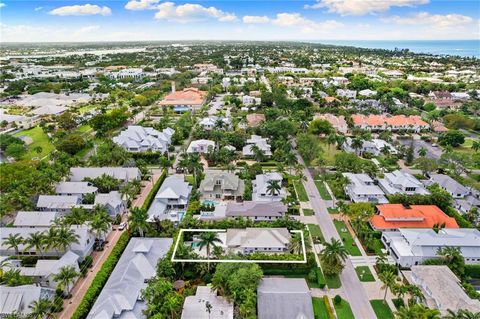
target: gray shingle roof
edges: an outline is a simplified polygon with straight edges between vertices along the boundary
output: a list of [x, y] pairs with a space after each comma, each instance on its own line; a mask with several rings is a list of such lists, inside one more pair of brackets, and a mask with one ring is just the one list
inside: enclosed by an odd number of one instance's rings
[[74, 167], [70, 169], [70, 180], [78, 182], [82, 181], [86, 178], [94, 178], [102, 176], [104, 174], [108, 175], [120, 180], [125, 181], [130, 181], [134, 179], [140, 179], [141, 175], [139, 169], [135, 167]]
[[282, 217], [287, 210], [287, 206], [280, 202], [261, 202], [249, 201], [245, 201], [241, 203], [228, 202], [225, 215], [229, 217], [240, 217], [263, 216]]

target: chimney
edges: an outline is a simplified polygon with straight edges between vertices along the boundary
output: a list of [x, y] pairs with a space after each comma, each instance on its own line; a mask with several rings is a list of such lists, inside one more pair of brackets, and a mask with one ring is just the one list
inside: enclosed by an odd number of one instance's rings
[[172, 93], [176, 92], [176, 86], [175, 81], [171, 81], [171, 89]]

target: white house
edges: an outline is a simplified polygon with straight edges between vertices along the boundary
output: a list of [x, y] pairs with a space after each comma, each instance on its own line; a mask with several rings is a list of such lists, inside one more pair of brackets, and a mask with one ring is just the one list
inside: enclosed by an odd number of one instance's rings
[[378, 92], [368, 89], [364, 89], [366, 90], [362, 90], [357, 93], [360, 95], [366, 97], [371, 97], [376, 95], [377, 93]]
[[352, 147], [352, 143], [353, 139], [347, 137], [344, 144], [342, 146], [343, 150], [350, 153], [354, 153], [358, 152], [361, 154], [369, 153], [375, 156], [381, 155], [384, 149], [388, 150], [390, 154], [397, 154], [397, 150], [389, 143], [381, 139], [363, 140], [362, 148], [358, 149], [358, 150]]
[[[233, 319], [234, 308], [233, 303], [229, 302], [225, 297], [218, 296], [216, 290], [206, 286], [197, 286], [196, 294], [192, 296], [187, 296], [184, 302], [181, 317], [181, 319]], [[211, 308], [210, 312], [206, 312], [206, 305], [211, 304]]]
[[459, 229], [447, 228], [439, 230], [438, 233], [431, 229], [413, 229], [401, 228], [396, 231], [382, 232], [382, 241], [389, 250], [391, 255], [397, 264], [407, 268], [423, 263], [426, 259], [439, 258], [437, 253], [440, 248], [447, 247], [456, 247], [460, 249], [461, 253], [465, 259], [465, 264], [480, 264], [480, 231], [476, 229], [462, 228]]
[[215, 148], [215, 143], [214, 141], [201, 139], [202, 140], [196, 140], [192, 141], [188, 147], [186, 152], [189, 153], [206, 153], [214, 150]]
[[85, 178], [90, 178], [92, 179], [106, 175], [110, 176], [125, 183], [129, 182], [133, 180], [141, 180], [141, 174], [140, 170], [136, 167], [71, 167], [70, 170], [70, 181], [79, 182], [84, 181]]
[[[286, 197], [286, 190], [282, 187], [282, 183], [283, 177], [280, 173], [272, 172], [268, 173], [256, 175], [256, 177], [252, 184], [253, 184], [252, 199], [254, 201], [280, 201]], [[279, 191], [269, 191], [268, 189], [270, 182], [277, 182], [280, 187]]]
[[213, 129], [219, 127], [226, 128], [230, 127], [231, 123], [230, 119], [225, 117], [210, 116], [208, 117], [202, 118], [199, 123], [199, 124], [204, 130], [208, 131], [213, 130]]
[[18, 315], [27, 316], [31, 315], [32, 309], [28, 307], [34, 302], [42, 299], [53, 300], [55, 297], [55, 289], [41, 287], [31, 284], [33, 285], [23, 285], [14, 287], [4, 286], [0, 286], [0, 317], [2, 318], [14, 313]]
[[94, 205], [99, 205], [104, 206], [107, 210], [110, 216], [114, 217], [118, 215], [122, 215], [127, 210], [127, 206], [125, 202], [122, 198], [122, 195], [117, 191], [113, 191], [103, 194], [97, 194], [94, 201]]
[[245, 254], [250, 254], [255, 252], [270, 253], [279, 253], [286, 252], [291, 239], [291, 235], [287, 228], [256, 228], [236, 229], [227, 229], [226, 240], [227, 249], [233, 252], [239, 252]]
[[451, 195], [454, 199], [458, 199], [463, 198], [470, 194], [470, 190], [466, 187], [459, 183], [448, 175], [440, 174], [431, 174], [430, 177], [429, 183], [433, 184], [437, 184], [443, 189]]
[[123, 79], [127, 78], [140, 79], [146, 76], [146, 75], [141, 68], [127, 68], [129, 69], [124, 69], [117, 72], [111, 72], [106, 75], [111, 79], [117, 79], [115, 80]]
[[422, 183], [409, 173], [398, 170], [392, 171], [394, 172], [384, 174], [384, 178], [378, 180], [378, 184], [383, 191], [388, 195], [391, 195], [399, 193], [410, 195], [417, 194], [424, 195], [430, 193], [425, 188]]
[[242, 95], [242, 102], [245, 106], [249, 106], [253, 105], [257, 106], [261, 104], [261, 98], [248, 95], [244, 95], [243, 97]]
[[188, 205], [189, 200], [192, 187], [181, 178], [176, 176], [169, 176], [164, 180], [153, 201], [148, 211], [149, 219], [151, 221], [155, 218], [159, 218], [160, 220], [169, 219], [175, 222], [180, 222], [181, 218], [186, 210]]
[[268, 139], [257, 135], [251, 135], [251, 139], [247, 139], [246, 144], [243, 148], [242, 152], [244, 157], [245, 156], [254, 156], [255, 153], [253, 152], [252, 147], [255, 146], [259, 148], [262, 151], [264, 155], [268, 157], [272, 155], [271, 148], [270, 144], [268, 143]]
[[55, 192], [57, 195], [74, 196], [82, 197], [87, 194], [97, 194], [98, 188], [94, 186], [88, 182], [70, 182], [60, 182], [56, 185]]
[[361, 174], [343, 173], [343, 175], [349, 179], [350, 183], [345, 188], [345, 192], [353, 202], [364, 202], [377, 203], [381, 204], [388, 203], [388, 201], [383, 192], [374, 182], [367, 174]]
[[340, 97], [345, 97], [343, 98], [351, 99], [356, 98], [357, 93], [355, 90], [343, 89], [337, 89], [336, 91], [336, 95]]
[[46, 211], [69, 212], [72, 208], [81, 206], [81, 197], [74, 195], [39, 195], [36, 206], [40, 210]]
[[121, 146], [129, 152], [144, 152], [148, 151], [155, 152], [161, 152], [163, 153], [168, 152], [168, 147], [171, 143], [171, 139], [175, 131], [168, 127], [161, 132], [151, 127], [144, 127], [135, 125], [131, 125], [117, 136], [113, 138], [113, 142]]
[[272, 221], [283, 218], [287, 210], [286, 205], [278, 201], [270, 202], [245, 201], [240, 203], [235, 203], [231, 202], [226, 205], [225, 213], [225, 217], [234, 218], [245, 218], [250, 219], [254, 221]]

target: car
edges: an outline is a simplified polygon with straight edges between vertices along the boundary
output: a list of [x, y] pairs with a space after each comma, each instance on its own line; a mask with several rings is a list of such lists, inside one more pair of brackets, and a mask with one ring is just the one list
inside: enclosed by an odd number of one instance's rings
[[437, 144], [434, 143], [430, 146], [434, 147], [437, 147]]
[[118, 228], [118, 230], [124, 230], [126, 228], [127, 224], [126, 222], [122, 222], [122, 224], [121, 222]]

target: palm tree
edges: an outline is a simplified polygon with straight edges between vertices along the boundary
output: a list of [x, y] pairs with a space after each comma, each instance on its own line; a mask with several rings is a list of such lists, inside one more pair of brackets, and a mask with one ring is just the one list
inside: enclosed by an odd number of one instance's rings
[[326, 266], [324, 270], [326, 274], [336, 274], [340, 273], [343, 269], [344, 265], [343, 264], [348, 255], [347, 251], [340, 241], [332, 238], [330, 243], [326, 243], [324, 248], [320, 255], [320, 259], [324, 264]]
[[421, 147], [418, 151], [419, 156], [421, 157], [425, 157], [427, 154], [427, 149], [423, 147]]
[[336, 144], [337, 140], [337, 135], [334, 133], [332, 133], [328, 135], [326, 141], [329, 147], [331, 146], [329, 145], [333, 145]]
[[261, 149], [256, 145], [252, 145], [251, 148], [251, 150], [253, 154], [254, 159], [258, 162], [262, 162], [265, 158], [265, 155], [263, 150]]
[[32, 233], [25, 239], [25, 243], [26, 245], [25, 250], [27, 251], [34, 247], [35, 250], [35, 254], [42, 256], [43, 256], [42, 251], [42, 250], [45, 246], [45, 235], [41, 232], [34, 232], [36, 233]]
[[207, 314], [208, 312], [209, 319], [210, 319], [212, 308], [213, 308], [211, 303], [208, 300], [205, 304]]
[[[208, 261], [210, 257], [210, 247], [213, 246], [217, 246], [217, 242], [218, 243], [222, 244], [222, 241], [218, 238], [218, 234], [215, 232], [205, 232], [200, 235], [200, 242], [199, 240], [198, 247], [200, 251], [204, 247], [206, 247], [207, 253], [207, 259]], [[209, 271], [210, 269], [210, 265], [209, 261], [207, 262], [208, 268]]]
[[111, 224], [111, 218], [108, 214], [106, 210], [103, 210], [95, 214], [90, 222], [90, 227], [92, 231], [93, 231], [97, 239], [98, 238], [103, 238], [110, 228]]
[[48, 249], [52, 249], [57, 250], [58, 246], [59, 237], [58, 232], [58, 228], [54, 227], [50, 227], [46, 233], [45, 231], [45, 248]]
[[128, 216], [129, 224], [130, 228], [135, 230], [139, 232], [140, 237], [144, 237], [144, 233], [147, 229], [148, 228], [148, 224], [147, 219], [148, 219], [148, 215], [147, 211], [143, 208], [139, 207], [133, 207], [135, 208], [131, 209], [129, 217]]
[[474, 313], [470, 311], [465, 309], [461, 309], [456, 312], [450, 309], [448, 309], [447, 312], [448, 312], [447, 316], [443, 317], [443, 319], [480, 319], [480, 312], [478, 312]]
[[74, 230], [64, 227], [60, 227], [58, 230], [58, 247], [64, 252], [66, 252], [70, 247], [73, 243], [79, 243], [79, 239], [78, 241], [79, 236], [74, 231]]
[[300, 234], [299, 235], [298, 233], [293, 236], [292, 236], [290, 240], [289, 247], [290, 252], [294, 253], [295, 254], [300, 254], [302, 251], [302, 242]]
[[275, 196], [279, 194], [281, 189], [281, 186], [279, 181], [277, 180], [269, 180], [267, 183], [267, 185], [266, 190], [268, 195]]
[[15, 255], [18, 256], [19, 254], [19, 250], [18, 246], [25, 242], [24, 241], [24, 240], [20, 234], [16, 233], [17, 234], [9, 234], [4, 243], [7, 247], [8, 249], [13, 248], [15, 251]]
[[51, 300], [41, 298], [43, 299], [36, 300], [31, 303], [28, 307], [32, 310], [30, 314], [31, 318], [40, 319], [42, 319], [51, 312], [52, 304]]
[[309, 127], [309, 123], [305, 121], [301, 121], [299, 126], [301, 130], [305, 132], [308, 128]]
[[476, 152], [478, 152], [480, 149], [480, 141], [473, 141], [471, 148]]
[[88, 219], [87, 210], [82, 207], [75, 207], [71, 209], [71, 210], [64, 218], [64, 223], [68, 225], [81, 225], [85, 223]]
[[70, 284], [72, 284], [75, 282], [75, 278], [77, 278], [80, 274], [75, 270], [74, 266], [64, 266], [60, 268], [58, 273], [53, 276], [53, 280], [63, 286], [65, 290], [64, 293], [65, 296], [68, 296], [70, 291]]
[[359, 152], [363, 147], [363, 141], [362, 139], [357, 137], [357, 138], [352, 139], [351, 143], [351, 147], [354, 149], [358, 156], [360, 154], [361, 156], [361, 151]]
[[439, 310], [435, 309], [431, 309], [426, 307], [422, 304], [415, 304], [410, 307], [401, 307], [395, 314], [395, 319], [439, 319], [441, 318]]
[[383, 300], [385, 304], [386, 300], [386, 296], [389, 288], [391, 292], [395, 286], [397, 277], [396, 274], [391, 271], [388, 271], [384, 272], [380, 272], [378, 276], [380, 280], [381, 280], [383, 284], [382, 289], [386, 290], [384, 296]]

